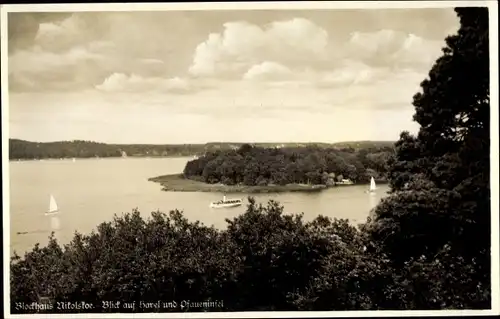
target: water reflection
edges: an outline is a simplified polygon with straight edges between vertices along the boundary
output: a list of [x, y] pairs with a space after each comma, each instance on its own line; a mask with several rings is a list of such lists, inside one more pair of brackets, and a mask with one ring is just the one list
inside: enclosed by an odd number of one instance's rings
[[376, 206], [378, 203], [380, 199], [380, 195], [379, 197], [378, 194], [375, 193], [371, 193], [367, 195], [369, 198], [369, 204], [370, 210], [373, 210]]
[[54, 232], [54, 236], [59, 242], [60, 238], [60, 228], [61, 224], [60, 219], [58, 216], [52, 216], [50, 221], [51, 227], [51, 232]]

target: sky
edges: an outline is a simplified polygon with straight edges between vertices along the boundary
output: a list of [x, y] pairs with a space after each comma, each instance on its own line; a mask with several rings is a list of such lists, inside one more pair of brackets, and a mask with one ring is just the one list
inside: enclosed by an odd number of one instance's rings
[[80, 139], [111, 143], [152, 143], [156, 144], [222, 142], [332, 142], [362, 140], [396, 140], [404, 129], [415, 133], [419, 126], [413, 120], [412, 98], [441, 52], [446, 36], [456, 33], [460, 24], [452, 8], [434, 9], [279, 10], [110, 12], [8, 13], [9, 137], [41, 142]]

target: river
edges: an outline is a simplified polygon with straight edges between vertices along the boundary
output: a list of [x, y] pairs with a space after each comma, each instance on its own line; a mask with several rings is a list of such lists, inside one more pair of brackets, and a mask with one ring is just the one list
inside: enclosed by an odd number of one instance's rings
[[[196, 192], [163, 192], [159, 184], [147, 181], [150, 177], [181, 172], [189, 158], [112, 158], [106, 159], [51, 160], [10, 162], [10, 205], [11, 255], [15, 249], [19, 255], [30, 249], [37, 243], [46, 246], [51, 229], [51, 218], [43, 214], [48, 210], [50, 194], [56, 199], [59, 209], [57, 238], [63, 243], [69, 242], [76, 231], [87, 234], [103, 221], [110, 221], [115, 213], [129, 212], [138, 207], [144, 217], [157, 210], [167, 212], [173, 209], [183, 210], [186, 217], [192, 221], [198, 220], [205, 224], [221, 228], [226, 226], [225, 218], [231, 218], [240, 214], [245, 210], [243, 206], [225, 209], [209, 209], [209, 202], [220, 199], [223, 194]], [[386, 185], [380, 185], [378, 192], [374, 195], [365, 194], [366, 184], [357, 186], [339, 187], [315, 193], [299, 193], [253, 194], [257, 201], [265, 203], [270, 199], [278, 200], [285, 208], [285, 212], [296, 213], [304, 212], [304, 220], [311, 220], [320, 214], [325, 216], [350, 219], [354, 223], [360, 223], [364, 221], [373, 207], [385, 196], [388, 189]], [[239, 194], [227, 197], [242, 197], [246, 199], [248, 194]]]

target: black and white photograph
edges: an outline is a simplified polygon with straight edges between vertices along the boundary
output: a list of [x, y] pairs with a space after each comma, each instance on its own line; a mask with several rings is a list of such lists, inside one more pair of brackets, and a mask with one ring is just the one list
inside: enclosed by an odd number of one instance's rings
[[4, 316], [79, 316], [87, 318], [156, 318], [191, 317], [388, 316], [499, 313], [498, 106], [498, 6], [496, 1], [406, 1], [280, 2], [41, 4], [1, 5], [2, 57], [2, 165], [4, 240]]

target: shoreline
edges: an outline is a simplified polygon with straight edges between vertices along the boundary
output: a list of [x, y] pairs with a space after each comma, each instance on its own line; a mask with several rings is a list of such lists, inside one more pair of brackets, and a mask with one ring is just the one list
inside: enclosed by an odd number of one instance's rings
[[[162, 156], [135, 156], [130, 156], [125, 157], [119, 156], [97, 157], [74, 157], [76, 161], [77, 160], [96, 160], [101, 159], [99, 160], [110, 159], [121, 159], [119, 158], [128, 159], [144, 159], [148, 158], [151, 159], [184, 158], [190, 158], [193, 156], [185, 155], [187, 156], [182, 155]], [[72, 161], [73, 157], [62, 157], [64, 158], [51, 158], [29, 159], [9, 159], [9, 162], [25, 162], [48, 161]]]
[[170, 174], [149, 178], [148, 181], [159, 183], [162, 187], [161, 191], [180, 192], [210, 192], [233, 193], [271, 193], [294, 192], [318, 192], [327, 189], [337, 187], [341, 187], [358, 186], [366, 183], [359, 184], [327, 186], [323, 184], [313, 185], [298, 184], [276, 185], [257, 186], [237, 185], [209, 184], [202, 182], [184, 178], [182, 174]]

